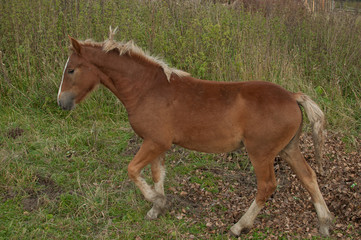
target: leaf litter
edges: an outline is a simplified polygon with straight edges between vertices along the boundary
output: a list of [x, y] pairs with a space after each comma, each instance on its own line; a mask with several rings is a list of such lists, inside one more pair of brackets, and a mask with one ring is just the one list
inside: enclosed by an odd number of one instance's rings
[[[236, 161], [240, 161], [244, 154], [240, 158], [239, 154], [224, 154], [214, 155], [214, 159], [218, 164], [207, 166], [198, 167], [184, 175], [176, 175], [175, 181], [180, 186], [166, 186], [168, 198], [171, 203], [170, 213], [178, 219], [184, 219], [189, 223], [205, 224], [206, 230], [203, 237], [211, 240], [215, 235], [228, 233], [230, 227], [239, 220], [254, 200], [256, 193], [256, 179], [250, 164], [244, 169], [235, 170], [228, 167]], [[361, 174], [360, 147], [355, 151], [349, 152], [345, 144], [342, 140], [342, 135], [329, 133], [325, 143], [323, 163], [325, 171], [324, 175], [317, 174], [319, 186], [329, 209], [335, 217], [330, 236], [337, 239], [361, 239]], [[278, 184], [277, 189], [267, 202], [265, 207], [256, 218], [253, 229], [246, 235], [242, 235], [241, 239], [252, 239], [254, 231], [260, 231], [266, 233], [267, 239], [277, 239], [281, 236], [296, 238], [311, 238], [315, 236], [319, 236], [317, 215], [309, 195], [285, 161], [277, 157], [274, 164]], [[301, 149], [305, 158], [314, 170], [316, 169], [311, 135], [305, 133], [301, 138]], [[210, 176], [213, 176], [215, 186], [210, 190], [205, 187], [201, 183], [192, 181], [191, 176], [196, 176], [202, 180]], [[189, 151], [175, 146], [171, 151], [186, 159]], [[168, 168], [172, 169], [178, 165], [180, 160], [174, 160], [168, 164]], [[361, 146], [361, 139], [356, 139], [357, 146]]]

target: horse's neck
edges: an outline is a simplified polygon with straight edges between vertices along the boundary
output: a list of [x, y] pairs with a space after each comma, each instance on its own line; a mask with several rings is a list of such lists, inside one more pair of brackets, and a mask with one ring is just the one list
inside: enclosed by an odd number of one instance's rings
[[152, 85], [155, 80], [157, 69], [137, 61], [128, 56], [120, 56], [114, 53], [108, 53], [100, 52], [99, 57], [95, 57], [89, 61], [93, 62], [98, 67], [101, 72], [101, 83], [116, 95], [121, 102], [123, 103], [129, 113], [135, 106], [143, 93], [144, 95]]

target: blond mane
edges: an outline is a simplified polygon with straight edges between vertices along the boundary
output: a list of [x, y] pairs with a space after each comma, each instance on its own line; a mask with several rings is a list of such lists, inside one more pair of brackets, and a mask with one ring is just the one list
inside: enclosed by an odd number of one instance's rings
[[171, 74], [173, 73], [180, 77], [189, 76], [190, 74], [181, 70], [169, 67], [163, 60], [158, 57], [151, 56], [149, 53], [145, 52], [132, 41], [124, 42], [117, 42], [113, 39], [117, 29], [116, 27], [113, 31], [111, 27], [110, 28], [109, 39], [108, 39], [101, 43], [98, 43], [88, 39], [82, 42], [82, 44], [90, 46], [101, 47], [103, 51], [108, 52], [114, 50], [118, 50], [120, 55], [128, 54], [128, 55], [149, 63], [162, 67], [163, 70], [166, 76], [168, 81], [170, 81]]

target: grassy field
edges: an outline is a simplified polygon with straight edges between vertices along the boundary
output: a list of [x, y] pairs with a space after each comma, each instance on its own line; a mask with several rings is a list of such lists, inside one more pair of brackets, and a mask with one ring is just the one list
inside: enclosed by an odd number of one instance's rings
[[[1, 1], [0, 46], [3, 65], [0, 69], [0, 239], [201, 239], [208, 238], [206, 223], [192, 222], [177, 215], [183, 209], [168, 213], [158, 220], [150, 222], [142, 219], [151, 206], [127, 178], [126, 167], [139, 145], [127, 121], [127, 115], [121, 104], [108, 90], [101, 88], [75, 110], [71, 112], [61, 111], [55, 102], [62, 72], [68, 53], [68, 34], [76, 38], [102, 41], [108, 36], [108, 26], [119, 26], [118, 40], [133, 40], [141, 47], [163, 57], [172, 66], [189, 72], [195, 77], [220, 81], [237, 81], [262, 80], [275, 82], [292, 91], [302, 91], [313, 97], [326, 113], [329, 131], [343, 133], [343, 140], [352, 152], [357, 148], [355, 139], [360, 137], [361, 125], [361, 79], [361, 49], [360, 45], [361, 25], [353, 15], [310, 15], [293, 7], [276, 8], [269, 12], [249, 12], [242, 9], [234, 9], [218, 4], [204, 3], [200, 5], [186, 1], [135, 1], [131, 0], [115, 1], [76, 1], [15, 0]], [[175, 176], [185, 176], [199, 167], [215, 164], [221, 168], [226, 167], [217, 162], [212, 162], [213, 155], [188, 152], [186, 156], [176, 152], [167, 157], [173, 168], [168, 174], [166, 185], [176, 188], [182, 186]], [[211, 192], [217, 191], [216, 184], [207, 178], [204, 188]], [[245, 237], [263, 239], [267, 237], [266, 233], [255, 231]], [[241, 157], [242, 170], [253, 173], [246, 159]], [[227, 234], [215, 233], [211, 239], [227, 239]], [[231, 170], [239, 170], [239, 164], [225, 166]], [[194, 184], [202, 182], [194, 176]], [[284, 233], [273, 233], [280, 237]]]

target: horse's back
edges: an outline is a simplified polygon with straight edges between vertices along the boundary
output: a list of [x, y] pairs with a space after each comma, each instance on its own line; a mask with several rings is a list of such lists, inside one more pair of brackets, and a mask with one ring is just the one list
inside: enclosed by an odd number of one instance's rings
[[176, 83], [177, 87], [174, 98], [173, 126], [175, 137], [174, 143], [184, 146], [184, 147], [207, 152], [225, 152], [230, 151], [236, 148], [244, 141], [261, 138], [271, 141], [276, 139], [277, 135], [288, 135], [285, 132], [290, 130], [296, 132], [301, 120], [301, 113], [292, 93], [273, 83], [256, 81], [249, 82], [227, 83], [203, 81], [203, 80], [192, 79], [183, 83]]

